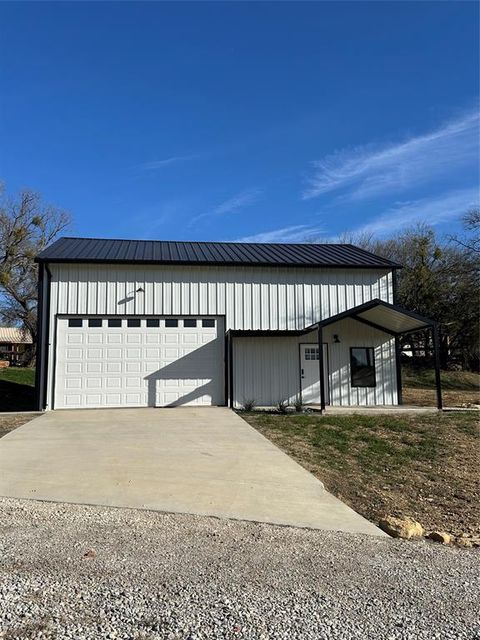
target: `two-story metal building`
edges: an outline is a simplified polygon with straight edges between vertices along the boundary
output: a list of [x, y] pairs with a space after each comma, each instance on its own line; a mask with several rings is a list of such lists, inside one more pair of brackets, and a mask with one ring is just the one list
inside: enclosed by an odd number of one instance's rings
[[431, 328], [436, 338], [435, 323], [395, 305], [395, 275], [398, 264], [351, 245], [207, 243], [61, 238], [39, 255], [39, 330], [37, 386], [38, 409], [199, 405], [227, 405], [238, 408], [249, 399], [264, 407], [299, 399], [305, 404], [351, 406], [401, 404], [398, 338], [404, 332]]

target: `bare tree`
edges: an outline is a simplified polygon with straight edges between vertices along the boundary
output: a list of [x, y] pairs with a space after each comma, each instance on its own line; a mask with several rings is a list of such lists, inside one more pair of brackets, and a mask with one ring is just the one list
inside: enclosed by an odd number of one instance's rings
[[14, 198], [8, 198], [2, 185], [0, 185], [0, 321], [23, 328], [25, 332], [31, 335], [33, 343], [26, 356], [26, 365], [32, 365], [35, 359], [37, 336], [37, 266], [34, 262], [34, 258], [42, 249], [53, 241], [70, 223], [70, 216], [65, 211], [44, 203], [40, 195], [29, 190], [24, 190]]
[[450, 240], [462, 246], [468, 251], [475, 253], [480, 253], [480, 208], [476, 207], [473, 207], [466, 212], [462, 219], [464, 228], [470, 235], [460, 237], [456, 235], [454, 236], [449, 236]]

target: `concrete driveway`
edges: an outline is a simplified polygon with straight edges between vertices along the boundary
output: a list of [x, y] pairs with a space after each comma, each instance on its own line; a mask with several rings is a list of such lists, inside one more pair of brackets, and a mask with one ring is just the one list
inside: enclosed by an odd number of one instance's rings
[[44, 414], [0, 439], [0, 495], [19, 498], [179, 512], [376, 535], [384, 535], [379, 529], [327, 492], [319, 481], [271, 443], [233, 412], [225, 408], [193, 408], [88, 410], [57, 411]]

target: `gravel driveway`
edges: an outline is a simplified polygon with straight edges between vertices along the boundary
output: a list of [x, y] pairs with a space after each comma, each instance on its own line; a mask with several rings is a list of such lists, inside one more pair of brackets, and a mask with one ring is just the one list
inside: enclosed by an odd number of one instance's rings
[[0, 503], [0, 638], [151, 639], [322, 639], [462, 639], [480, 638], [476, 625], [480, 604], [480, 552], [447, 548], [425, 542], [411, 543], [367, 536], [282, 527], [193, 516], [2, 499]]

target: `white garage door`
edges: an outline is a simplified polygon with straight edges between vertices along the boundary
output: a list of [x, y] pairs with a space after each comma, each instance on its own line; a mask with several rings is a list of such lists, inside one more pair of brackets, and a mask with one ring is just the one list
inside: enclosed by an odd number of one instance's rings
[[194, 405], [220, 405], [224, 403], [223, 319], [208, 317], [185, 318], [181, 317], [124, 318], [70, 317], [58, 319], [56, 347], [55, 388], [55, 408], [85, 408]]

